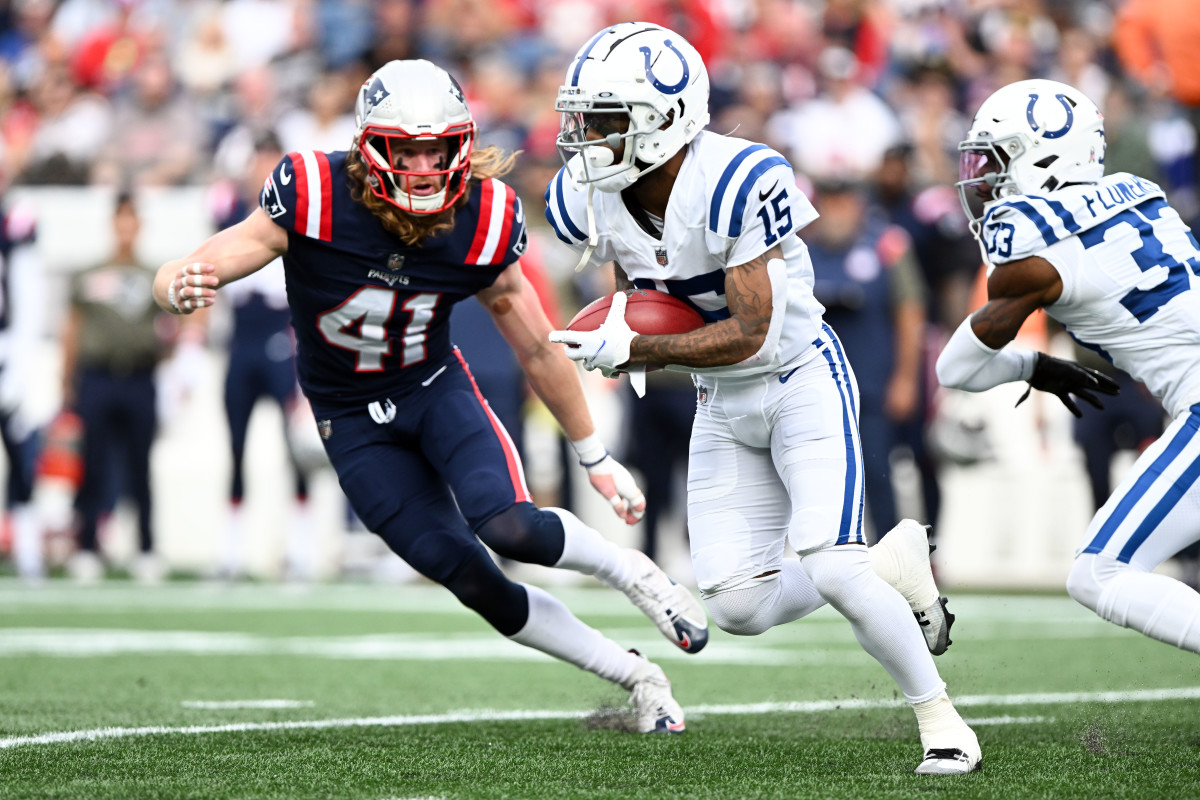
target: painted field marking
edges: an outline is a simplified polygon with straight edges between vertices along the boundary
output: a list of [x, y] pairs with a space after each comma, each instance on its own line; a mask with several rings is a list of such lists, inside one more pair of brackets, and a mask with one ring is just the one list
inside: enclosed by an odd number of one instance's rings
[[[288, 721], [179, 727], [151, 726], [132, 728], [113, 727], [74, 731], [66, 731], [0, 739], [0, 749], [34, 745], [161, 735], [224, 733], [293, 730], [318, 730], [366, 727], [395, 727], [466, 722], [556, 720], [585, 718], [593, 711], [520, 711], [477, 710], [440, 714]], [[1149, 702], [1200, 698], [1200, 686], [1169, 689], [1125, 691], [1052, 693], [1009, 695], [965, 695], [955, 699], [956, 706], [1010, 706], [1094, 703]], [[846, 700], [690, 706], [688, 712], [693, 718], [705, 715], [798, 713], [890, 708], [906, 705], [903, 700], [876, 700], [852, 698]], [[1032, 722], [1032, 718], [1013, 718]]]
[[207, 710], [242, 709], [286, 709], [312, 707], [316, 704], [312, 701], [306, 701], [282, 699], [261, 699], [257, 700], [232, 700], [220, 701], [186, 700], [180, 702], [184, 708]]

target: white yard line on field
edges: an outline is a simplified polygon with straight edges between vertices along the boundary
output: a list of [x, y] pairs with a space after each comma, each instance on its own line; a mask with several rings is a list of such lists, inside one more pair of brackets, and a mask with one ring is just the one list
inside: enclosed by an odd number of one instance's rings
[[306, 701], [283, 699], [259, 699], [257, 700], [236, 700], [216, 701], [190, 700], [180, 701], [184, 708], [206, 710], [243, 709], [286, 709], [312, 707], [316, 704], [312, 701]]
[[[153, 726], [133, 728], [102, 728], [87, 730], [54, 732], [36, 735], [0, 739], [0, 749], [34, 745], [173, 734], [233, 733], [306, 729], [311, 730], [364, 727], [394, 727], [467, 722], [549, 720], [581, 718], [590, 715], [592, 711], [505, 711], [480, 710], [423, 715], [286, 721], [179, 727]], [[1200, 699], [1200, 686], [1171, 689], [1007, 695], [968, 695], [955, 698], [956, 706], [987, 706], [1048, 705], [1070, 703], [1110, 703]], [[840, 710], [882, 709], [905, 705], [903, 700], [876, 700], [852, 698], [844, 700], [750, 704], [689, 706], [688, 711], [694, 718], [705, 715], [787, 713], [810, 713]], [[996, 717], [984, 724], [1015, 724], [1033, 722], [1038, 718], [1016, 718], [1001, 723]]]

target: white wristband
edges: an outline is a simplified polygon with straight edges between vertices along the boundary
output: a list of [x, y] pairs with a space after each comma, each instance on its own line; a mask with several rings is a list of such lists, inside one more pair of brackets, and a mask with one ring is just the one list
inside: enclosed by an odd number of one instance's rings
[[572, 445], [576, 452], [581, 465], [587, 468], [594, 467], [610, 455], [597, 434], [593, 434], [580, 440], [571, 440]]

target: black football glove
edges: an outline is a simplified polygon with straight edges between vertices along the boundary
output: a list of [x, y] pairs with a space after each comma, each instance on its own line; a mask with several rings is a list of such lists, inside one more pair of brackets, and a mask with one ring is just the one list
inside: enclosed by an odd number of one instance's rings
[[1108, 376], [1096, 370], [1037, 352], [1033, 373], [1028, 382], [1030, 387], [1017, 402], [1018, 407], [1027, 398], [1033, 388], [1056, 395], [1076, 417], [1082, 417], [1082, 413], [1071, 394], [1083, 399], [1098, 409], [1103, 409], [1103, 404], [1092, 392], [1113, 396], [1120, 392], [1119, 385]]

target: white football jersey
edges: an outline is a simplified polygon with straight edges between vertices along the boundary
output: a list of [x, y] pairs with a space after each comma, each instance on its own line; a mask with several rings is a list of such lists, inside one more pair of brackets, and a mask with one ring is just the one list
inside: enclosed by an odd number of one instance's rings
[[1126, 172], [1107, 176], [1095, 185], [1069, 187], [1045, 194], [1008, 197], [990, 206], [982, 224], [982, 237], [990, 262], [999, 270], [1007, 263], [1032, 256], [1041, 256], [1055, 267], [1064, 283], [1061, 298], [1045, 309], [1083, 346], [1092, 349], [1148, 387], [1173, 417], [1200, 401], [1200, 246], [1157, 185]]
[[[649, 234], [628, 210], [620, 194], [594, 191], [592, 203], [598, 240], [592, 259], [597, 264], [615, 260], [637, 287], [667, 292], [697, 309], [708, 323], [730, 317], [725, 298], [725, 269], [745, 264], [778, 244], [787, 266], [786, 297], [775, 297], [772, 326], [780, 325], [779, 345], [772, 359], [706, 369], [674, 367], [688, 372], [740, 375], [770, 372], [804, 363], [815, 354], [824, 307], [813, 297], [813, 270], [807, 249], [796, 233], [818, 216], [807, 197], [797, 187], [794, 171], [785, 158], [765, 145], [703, 131], [691, 142], [672, 191], [660, 237]], [[587, 204], [588, 187], [575, 184], [568, 167], [561, 168], [546, 190], [546, 216], [560, 239], [581, 253], [589, 244]]]

